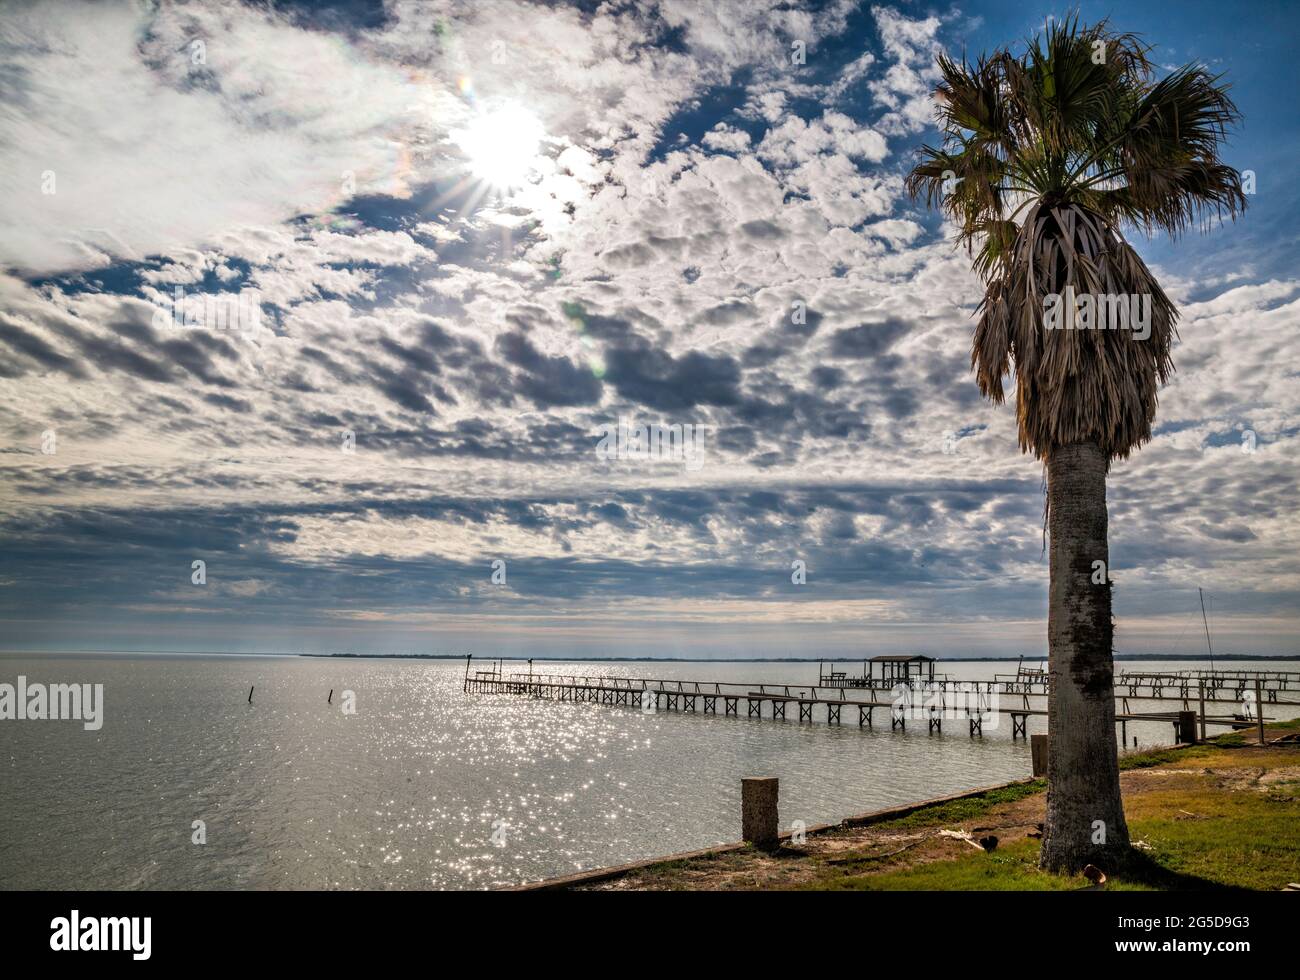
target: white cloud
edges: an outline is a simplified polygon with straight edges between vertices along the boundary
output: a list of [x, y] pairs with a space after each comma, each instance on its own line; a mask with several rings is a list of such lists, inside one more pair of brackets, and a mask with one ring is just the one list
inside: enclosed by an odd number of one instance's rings
[[787, 117], [784, 122], [767, 132], [757, 150], [759, 157], [777, 166], [788, 167], [808, 162], [823, 154], [840, 154], [847, 158], [875, 162], [882, 161], [888, 152], [885, 138], [870, 128], [861, 126], [842, 113], [828, 110], [818, 119], [807, 121], [796, 116]]
[[942, 22], [935, 16], [919, 19], [910, 18], [891, 8], [876, 6], [871, 9], [886, 52], [893, 62], [882, 77], [869, 82], [868, 86], [878, 104], [890, 109], [876, 124], [885, 134], [904, 135], [918, 133], [933, 123], [932, 91], [941, 77], [935, 63], [935, 56], [943, 49], [936, 37]]
[[[0, 230], [0, 262], [31, 273], [83, 269], [209, 243], [234, 224], [276, 223], [297, 213], [323, 211], [343, 199], [346, 172], [360, 191], [402, 192], [405, 153], [395, 137], [419, 132], [436, 101], [396, 66], [369, 62], [325, 36], [293, 28], [265, 12], [244, 6], [184, 5], [150, 14], [146, 6], [91, 4], [38, 4], [9, 10], [0, 24], [0, 45], [16, 79], [8, 110], [0, 119], [0, 193], [7, 202]], [[192, 40], [204, 41], [204, 64], [193, 64]], [[55, 193], [42, 193], [42, 174], [53, 173]]]
[[720, 123], [702, 137], [703, 144], [712, 149], [727, 152], [739, 152], [749, 149], [751, 142], [751, 137], [749, 133], [729, 126], [724, 123]]

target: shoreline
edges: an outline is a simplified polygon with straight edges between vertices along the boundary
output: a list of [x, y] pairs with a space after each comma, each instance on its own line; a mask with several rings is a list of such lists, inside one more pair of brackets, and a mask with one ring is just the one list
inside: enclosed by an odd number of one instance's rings
[[[324, 653], [301, 653], [229, 651], [26, 650], [0, 650], [0, 659], [76, 658], [83, 657], [150, 658], [286, 658], [420, 660], [464, 662], [466, 654]], [[571, 663], [760, 664], [859, 664], [863, 657], [778, 658], [660, 657], [628, 657], [480, 656], [473, 659], [481, 663], [499, 661], [513, 663]], [[1136, 654], [1116, 654], [1114, 662], [1183, 662], [1202, 663], [1257, 662], [1300, 663], [1300, 653], [1288, 655], [1217, 654], [1212, 658], [1206, 655]], [[936, 657], [936, 662], [949, 664], [1046, 662], [1046, 655], [995, 657]]]
[[[712, 664], [745, 663], [771, 664], [862, 663], [863, 657], [781, 658], [686, 658], [634, 657], [532, 657], [496, 656], [478, 659], [482, 662], [539, 663], [707, 663]], [[1242, 655], [1238, 654], [1209, 656], [1153, 655], [1124, 654], [1112, 657], [1115, 662], [1255, 662], [1259, 661], [1300, 663], [1300, 655]], [[302, 653], [286, 655], [317, 658], [362, 659], [406, 659], [463, 661], [466, 655], [430, 654], [405, 654]], [[935, 663], [1017, 663], [1026, 660], [1047, 661], [1045, 656], [1029, 658], [1010, 656], [1006, 657], [987, 657], [935, 658]]]
[[501, 888], [505, 891], [816, 890], [1300, 890], [1300, 719], [1268, 726], [1263, 743], [1236, 731], [1207, 741], [1153, 748], [1120, 755], [1121, 781], [1134, 850], [1124, 866], [1103, 868], [1101, 876], [1057, 875], [1037, 868], [1047, 783], [1043, 778], [1021, 779], [860, 814], [806, 829], [797, 843], [791, 831], [781, 832], [776, 848], [765, 850], [748, 843], [729, 843]]
[[[748, 849], [751, 845], [741, 841], [645, 859], [521, 884], [498, 890], [523, 892], [560, 890], [614, 880], [639, 871], [674, 862], [714, 857]], [[808, 837], [818, 836], [851, 827], [861, 827], [909, 816], [932, 807], [974, 798], [1000, 791], [1046, 783], [1042, 778], [1027, 777], [942, 796], [853, 815], [836, 822], [816, 825], [807, 828], [802, 832]], [[779, 832], [778, 839], [786, 843], [792, 838], [793, 830]]]

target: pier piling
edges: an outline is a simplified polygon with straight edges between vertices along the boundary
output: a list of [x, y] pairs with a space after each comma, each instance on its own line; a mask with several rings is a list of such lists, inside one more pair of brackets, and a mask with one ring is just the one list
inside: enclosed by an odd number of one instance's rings
[[1266, 744], [1265, 738], [1264, 725], [1263, 703], [1260, 677], [1256, 677], [1254, 686], [1255, 688], [1255, 704], [1259, 742], [1261, 746]]
[[779, 827], [778, 810], [779, 780], [775, 777], [744, 777], [742, 781], [742, 840], [762, 849], [775, 849], [779, 844]]
[[1034, 734], [1030, 736], [1032, 765], [1032, 775], [1036, 778], [1048, 776], [1048, 760], [1049, 736], [1045, 734]]

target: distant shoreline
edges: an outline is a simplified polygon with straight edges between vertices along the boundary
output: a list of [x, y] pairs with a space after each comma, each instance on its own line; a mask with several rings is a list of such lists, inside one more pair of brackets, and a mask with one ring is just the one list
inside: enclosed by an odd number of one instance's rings
[[[860, 663], [868, 657], [780, 658], [578, 657], [561, 657], [479, 656], [472, 659], [485, 663], [494, 661], [560, 663], [656, 662], [673, 663]], [[1196, 662], [1263, 661], [1300, 662], [1300, 656], [1258, 655], [1243, 655], [1190, 656], [1162, 654], [1142, 655], [1129, 654], [1114, 656], [1115, 661], [1188, 661]], [[296, 656], [323, 658], [429, 660], [464, 661], [467, 655], [320, 653], [303, 653]], [[1014, 663], [1023, 660], [1030, 662], [1045, 661], [1045, 657], [1028, 658], [1014, 657], [973, 657], [951, 658], [935, 657], [936, 662], [944, 663], [1009, 662]]]
[[[0, 660], [54, 658], [100, 657], [123, 658], [262, 658], [381, 659], [464, 662], [465, 654], [325, 653], [280, 653], [225, 651], [161, 651], [49, 650], [38, 651], [0, 650]], [[538, 656], [531, 658], [534, 663], [729, 663], [860, 664], [864, 657], [792, 657], [770, 658], [682, 657], [585, 657]], [[1211, 658], [1206, 655], [1136, 654], [1115, 655], [1115, 661], [1128, 662], [1137, 661], [1219, 663], [1250, 661], [1293, 663], [1300, 662], [1300, 655], [1257, 655], [1223, 654]], [[1047, 661], [1045, 657], [939, 657], [934, 658], [939, 663], [1024, 663], [1034, 665]], [[529, 658], [522, 656], [493, 656], [477, 655], [472, 658], [475, 663], [490, 663], [498, 660], [514, 663], [527, 663]]]

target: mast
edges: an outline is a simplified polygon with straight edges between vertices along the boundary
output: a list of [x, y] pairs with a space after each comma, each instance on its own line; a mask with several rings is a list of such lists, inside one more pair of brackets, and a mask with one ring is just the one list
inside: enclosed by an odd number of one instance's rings
[[1202, 589], [1198, 586], [1198, 593], [1200, 600], [1207, 643], [1207, 648], [1209, 652], [1211, 672], [1214, 670], [1212, 646], [1210, 639], [1210, 633], [1208, 627], [1208, 621], [1206, 617], [1203, 593]]

